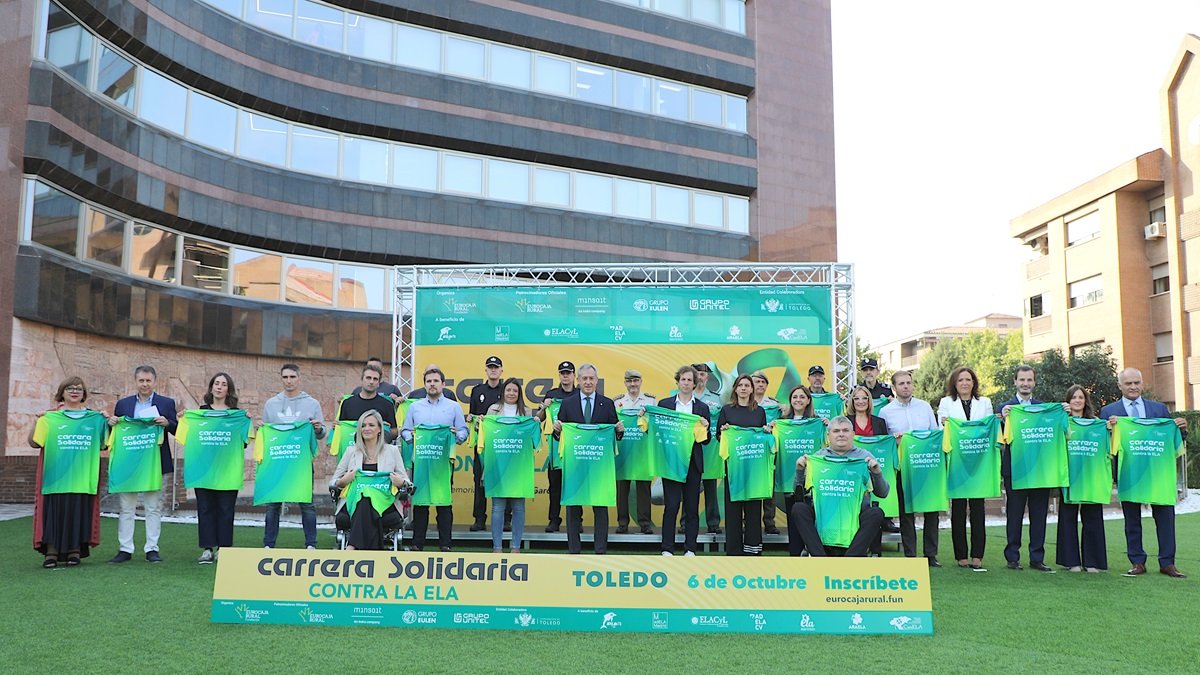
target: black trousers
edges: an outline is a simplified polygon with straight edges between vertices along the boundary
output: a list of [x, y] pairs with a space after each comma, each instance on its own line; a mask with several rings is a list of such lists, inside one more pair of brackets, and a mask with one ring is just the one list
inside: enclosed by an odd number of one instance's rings
[[[630, 521], [629, 498], [632, 483], [635, 491], [636, 505], [636, 521], [639, 527], [653, 527], [653, 522], [651, 516], [651, 481], [639, 481], [617, 480], [616, 493], [617, 502], [616, 506], [618, 526], [627, 527]], [[673, 522], [664, 519], [664, 523]]]
[[1019, 562], [1022, 539], [1023, 519], [1028, 509], [1029, 529], [1028, 560], [1031, 564], [1043, 562], [1045, 553], [1045, 538], [1049, 501], [1051, 492], [1051, 488], [1017, 489], [1012, 487], [1011, 478], [1006, 476], [1004, 480], [1006, 499], [1007, 533], [1007, 544], [1004, 550], [1005, 559], [1009, 562]]
[[[904, 509], [904, 493], [901, 480], [896, 480], [897, 497], [900, 509], [899, 523], [902, 548], [906, 557], [916, 557], [916, 548], [915, 514]], [[922, 533], [923, 537], [922, 555], [927, 558], [937, 557], [939, 537], [939, 512], [927, 512], [924, 513]]]
[[720, 479], [702, 479], [705, 509], [706, 527], [709, 532], [713, 532], [720, 528], [721, 518], [720, 504], [721, 498], [718, 483]]
[[661, 551], [674, 551], [676, 533], [675, 528], [668, 525], [676, 523], [682, 505], [682, 520], [685, 539], [684, 547], [685, 551], [696, 552], [699, 527], [699, 499], [702, 488], [701, 471], [697, 461], [696, 453], [694, 453], [684, 483], [663, 478], [664, 509], [661, 547]]
[[[821, 540], [816, 526], [814, 505], [806, 500], [793, 505], [791, 518], [789, 522], [789, 539], [794, 538], [801, 540], [811, 556], [822, 557], [829, 555]], [[844, 551], [845, 557], [865, 557], [876, 538], [885, 518], [882, 509], [873, 505], [864, 505], [860, 511], [859, 526], [849, 546]]]
[[775, 521], [777, 508], [774, 497], [763, 500], [763, 504], [762, 517], [764, 530], [776, 528]]
[[[1061, 501], [1057, 527], [1056, 564], [1067, 568], [1078, 567], [1094, 568], [1103, 570], [1108, 568], [1103, 512], [1103, 506], [1098, 504], [1072, 504]], [[1080, 534], [1080, 521], [1082, 521], [1082, 538]]]
[[562, 469], [548, 469], [547, 472], [549, 500], [548, 511], [548, 524], [557, 527], [561, 526], [562, 521], [561, 510], [562, 479]]
[[761, 518], [762, 500], [731, 501], [727, 480], [725, 484], [726, 556], [761, 555], [762, 549], [762, 531]]
[[[1158, 557], [1160, 568], [1175, 564], [1176, 547], [1175, 524], [1175, 507], [1170, 505], [1152, 505], [1152, 514], [1155, 522], [1159, 551]], [[1122, 501], [1122, 508], [1124, 513], [1127, 555], [1132, 564], [1145, 564], [1147, 556], [1142, 544], [1141, 504]]]
[[352, 517], [344, 504], [335, 515], [335, 525], [338, 530], [348, 531], [347, 544], [358, 550], [384, 550], [388, 543], [384, 541], [386, 532], [398, 530], [403, 524], [403, 518], [394, 505], [385, 510], [382, 515], [376, 513], [369, 501], [363, 504], [361, 500]]
[[[951, 499], [951, 524], [954, 558], [959, 561], [969, 558], [983, 558], [986, 542], [984, 499], [980, 498], [965, 499]], [[970, 546], [968, 555], [967, 531], [968, 511], [970, 526]]]
[[238, 490], [213, 490], [202, 488], [196, 488], [195, 493], [197, 508], [198, 536], [200, 548], [209, 549], [220, 547], [229, 547], [233, 545], [233, 539], [235, 508]]
[[[581, 552], [581, 541], [583, 506], [566, 506], [568, 553], [577, 554]], [[596, 554], [605, 554], [607, 550], [608, 526], [608, 508], [603, 506], [592, 506], [594, 525], [594, 549]]]
[[[446, 549], [452, 545], [453, 510], [452, 506], [435, 506], [439, 546]], [[412, 529], [415, 550], [422, 550], [427, 537], [430, 506], [413, 506]]]
[[786, 528], [788, 535], [788, 543], [789, 555], [794, 556], [799, 556], [806, 549], [803, 540], [794, 533], [794, 508], [796, 504], [801, 503], [807, 500], [797, 497], [795, 493], [785, 493], [784, 499]]
[[[486, 521], [488, 513], [486, 491], [484, 485], [484, 467], [479, 453], [475, 451], [473, 463], [474, 496], [472, 514], [474, 522], [483, 525]], [[505, 512], [505, 521], [510, 523], [512, 515], [511, 506], [507, 506]]]

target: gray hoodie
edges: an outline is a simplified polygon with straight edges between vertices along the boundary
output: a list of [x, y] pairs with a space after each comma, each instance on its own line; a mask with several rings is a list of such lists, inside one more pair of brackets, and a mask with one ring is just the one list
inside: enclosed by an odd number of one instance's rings
[[272, 397], [263, 406], [263, 422], [269, 424], [288, 423], [313, 419], [321, 421], [321, 429], [316, 438], [323, 438], [325, 434], [322, 409], [319, 403], [305, 392], [301, 391], [294, 397], [288, 398], [283, 391]]

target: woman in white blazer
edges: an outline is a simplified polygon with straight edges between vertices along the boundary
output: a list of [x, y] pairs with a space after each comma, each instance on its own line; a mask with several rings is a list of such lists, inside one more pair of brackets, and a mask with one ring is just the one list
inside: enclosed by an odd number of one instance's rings
[[[341, 457], [330, 483], [331, 487], [344, 488], [351, 484], [359, 470], [388, 472], [394, 489], [409, 484], [409, 477], [405, 469], [399, 447], [385, 443], [382, 431], [385, 423], [377, 410], [368, 410], [358, 419], [354, 445], [348, 447]], [[404, 518], [395, 504], [386, 509], [382, 515], [366, 504], [356, 506], [352, 518], [347, 511], [345, 498], [340, 498], [335, 511], [335, 522], [338, 529], [349, 532], [347, 549], [383, 550], [385, 531], [400, 529]]]
[[[986, 571], [982, 564], [986, 540], [984, 504], [984, 498], [951, 499], [951, 525], [954, 554], [959, 566], [976, 571]], [[962, 420], [978, 420], [995, 414], [989, 398], [979, 395], [978, 377], [970, 367], [958, 367], [951, 373], [945, 386], [946, 395], [941, 400], [938, 407], [938, 421], [944, 425], [945, 420], [951, 418]], [[968, 510], [971, 534], [969, 552], [967, 541], [967, 531]]]

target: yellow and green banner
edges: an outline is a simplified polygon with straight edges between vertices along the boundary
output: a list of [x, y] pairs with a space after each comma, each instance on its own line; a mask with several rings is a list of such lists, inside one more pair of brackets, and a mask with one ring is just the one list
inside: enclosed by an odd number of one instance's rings
[[526, 631], [689, 633], [855, 634], [930, 635], [934, 630], [928, 568], [923, 558], [850, 558], [598, 556], [542, 555], [501, 556], [481, 553], [439, 554], [321, 550], [317, 551], [223, 548], [214, 586], [211, 619], [214, 623], [457, 628]]
[[[595, 364], [599, 373], [599, 392], [613, 399], [624, 393], [622, 374], [629, 368], [642, 372], [643, 390], [662, 398], [675, 389], [674, 372], [683, 364], [706, 363], [712, 371], [703, 395], [727, 402], [736, 376], [760, 370], [770, 378], [769, 396], [785, 401], [792, 388], [804, 383], [808, 368], [816, 364], [833, 373], [832, 295], [828, 286], [732, 284], [680, 286], [641, 285], [562, 285], [417, 288], [413, 338], [414, 373], [435, 362], [446, 372], [447, 387], [465, 402], [472, 387], [482, 381], [484, 360], [498, 355], [504, 362], [504, 376], [520, 380], [526, 405], [541, 406], [549, 390], [559, 385], [556, 365], [563, 361]], [[536, 455], [535, 498], [527, 507], [528, 525], [543, 524], [548, 505], [546, 469], [560, 468], [557, 443], [549, 443]], [[457, 485], [470, 485], [473, 467], [471, 446], [456, 447], [454, 472], [463, 474]], [[722, 477], [715, 441], [706, 446], [705, 477]], [[454, 490], [455, 507], [471, 509], [472, 489]], [[620, 462], [621, 475], [643, 480], [644, 472]]]

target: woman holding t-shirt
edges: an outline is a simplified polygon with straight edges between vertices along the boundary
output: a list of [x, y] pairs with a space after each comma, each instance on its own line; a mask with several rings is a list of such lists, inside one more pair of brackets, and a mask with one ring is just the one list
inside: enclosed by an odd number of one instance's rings
[[[725, 480], [726, 554], [731, 556], [750, 555], [762, 555], [762, 525], [761, 520], [762, 500], [732, 501], [730, 497], [729, 483]], [[722, 432], [731, 426], [750, 427], [761, 427], [768, 432], [765, 410], [757, 404], [754, 395], [754, 384], [749, 375], [743, 374], [735, 380], [729, 403], [722, 407], [718, 417], [716, 434], [718, 443]]]

